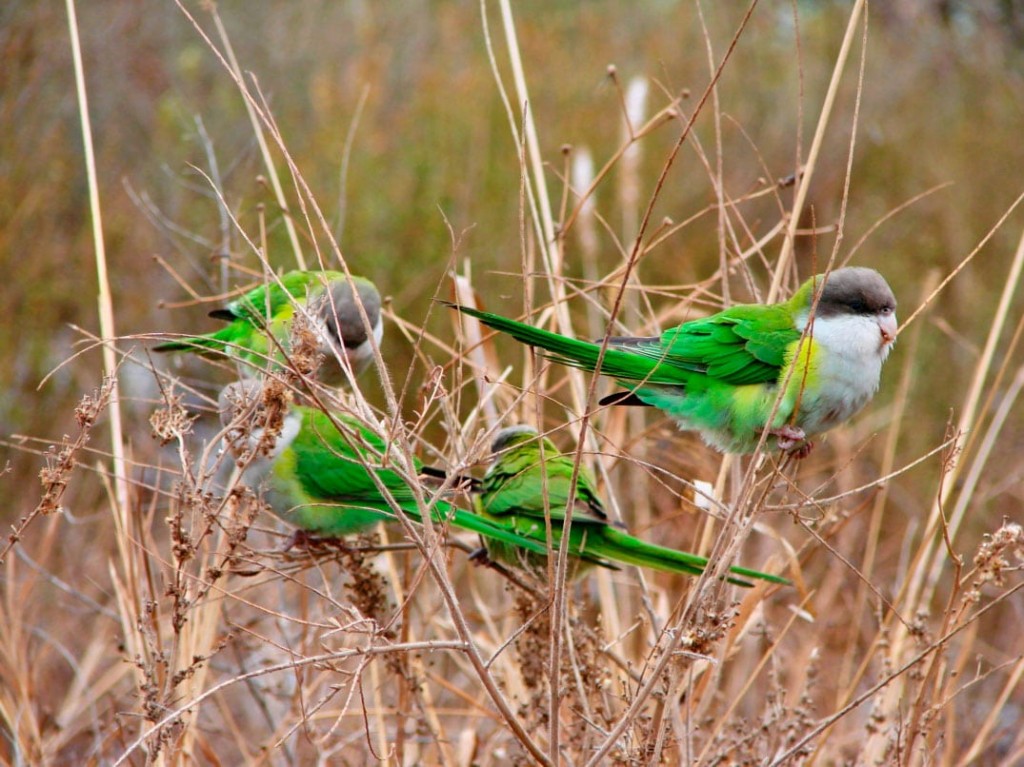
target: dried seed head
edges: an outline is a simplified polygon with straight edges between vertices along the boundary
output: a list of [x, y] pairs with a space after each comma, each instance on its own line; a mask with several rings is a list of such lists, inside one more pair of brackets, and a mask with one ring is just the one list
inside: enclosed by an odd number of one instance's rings
[[161, 447], [171, 442], [179, 440], [191, 432], [197, 416], [189, 413], [183, 404], [183, 397], [173, 390], [168, 390], [165, 395], [164, 406], [154, 411], [150, 417], [150, 423], [154, 436], [160, 441]]

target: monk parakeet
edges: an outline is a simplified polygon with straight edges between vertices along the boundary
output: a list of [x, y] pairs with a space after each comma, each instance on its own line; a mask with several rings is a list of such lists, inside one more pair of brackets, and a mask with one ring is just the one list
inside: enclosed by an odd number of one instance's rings
[[[291, 328], [297, 305], [305, 307], [319, 352], [325, 356], [318, 376], [326, 383], [336, 386], [347, 379], [339, 361], [344, 354], [354, 374], [361, 372], [372, 360], [372, 347], [369, 335], [379, 344], [382, 337], [381, 298], [374, 284], [365, 278], [353, 276], [351, 283], [343, 272], [325, 270], [297, 271], [285, 273], [278, 282], [272, 279], [210, 314], [214, 318], [227, 321], [229, 325], [216, 332], [156, 346], [155, 351], [191, 351], [208, 356], [226, 355], [249, 365], [254, 373], [281, 356], [279, 347], [289, 353]], [[356, 301], [356, 295], [361, 302], [370, 326], [370, 335]]]
[[[754, 452], [764, 431], [768, 433], [767, 443], [802, 457], [810, 451], [808, 437], [828, 430], [860, 411], [878, 390], [881, 367], [894, 344], [897, 328], [895, 296], [883, 277], [871, 268], [846, 267], [808, 279], [788, 301], [770, 305], [737, 305], [709, 317], [686, 322], [655, 337], [610, 337], [599, 371], [631, 390], [601, 399], [601, 404], [654, 406], [668, 414], [682, 429], [698, 431], [707, 443], [723, 452], [744, 453]], [[455, 308], [529, 345], [541, 348], [554, 361], [588, 370], [596, 369], [602, 343], [573, 339], [494, 314], [464, 307]]]
[[[228, 385], [221, 393], [219, 400], [221, 420], [227, 431], [226, 442], [235, 460], [243, 467], [243, 480], [259, 493], [277, 515], [306, 533], [324, 537], [337, 537], [369, 531], [378, 520], [395, 520], [395, 511], [387, 496], [413, 521], [420, 522], [421, 515], [411, 488], [399, 473], [386, 466], [388, 447], [379, 435], [353, 417], [342, 413], [328, 414], [315, 408], [289, 404], [279, 398], [266, 406], [259, 381], [245, 380]], [[547, 551], [543, 542], [528, 539], [440, 499], [432, 506], [433, 520], [540, 553]]]
[[[564, 527], [574, 465], [574, 457], [562, 454], [549, 439], [540, 437], [533, 427], [521, 425], [502, 429], [495, 438], [491, 448], [494, 460], [481, 482], [474, 504], [481, 516], [524, 537], [546, 541], [546, 519], [550, 518], [552, 551], [558, 551]], [[609, 521], [590, 473], [581, 465], [577, 478], [570, 530], [569, 554], [578, 561], [573, 573], [578, 576], [592, 564], [611, 566], [616, 562], [676, 573], [699, 575], [709, 563], [706, 558], [646, 542], [632, 536]], [[544, 558], [521, 550], [503, 541], [493, 539], [485, 541], [489, 556], [498, 561], [535, 570], [544, 567]], [[730, 571], [733, 575], [786, 584], [785, 578], [734, 566]], [[730, 581], [743, 585], [751, 584], [734, 577]]]

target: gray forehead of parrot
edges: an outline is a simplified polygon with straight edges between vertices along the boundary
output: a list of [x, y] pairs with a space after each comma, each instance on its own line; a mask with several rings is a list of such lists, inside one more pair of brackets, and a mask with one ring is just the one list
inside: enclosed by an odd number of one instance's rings
[[829, 276], [822, 293], [817, 312], [819, 317], [825, 317], [846, 314], [875, 315], [885, 309], [896, 310], [896, 299], [886, 280], [875, 270], [862, 267], [847, 267], [835, 271]]

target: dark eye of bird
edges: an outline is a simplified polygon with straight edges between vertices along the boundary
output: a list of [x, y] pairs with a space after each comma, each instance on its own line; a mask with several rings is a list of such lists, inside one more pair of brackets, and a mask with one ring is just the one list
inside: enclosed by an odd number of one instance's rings
[[327, 331], [332, 340], [338, 345], [342, 347], [345, 345], [339, 334], [335, 320], [332, 318], [328, 318], [325, 323]]
[[866, 301], [860, 297], [849, 301], [849, 306], [852, 311], [857, 314], [864, 314], [868, 312], [868, 307]]

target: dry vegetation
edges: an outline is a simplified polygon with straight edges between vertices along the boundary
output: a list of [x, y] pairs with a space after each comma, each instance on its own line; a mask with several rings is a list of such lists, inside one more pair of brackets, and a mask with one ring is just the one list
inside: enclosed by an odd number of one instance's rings
[[[4, 63], [0, 248], [9, 277], [0, 292], [18, 330], [1, 343], [6, 456], [0, 481], [11, 532], [0, 552], [0, 758], [9, 764], [804, 764], [1024, 764], [1024, 645], [1021, 386], [1020, 213], [1022, 67], [1010, 4], [904, 3], [823, 3], [698, 4], [522, 3], [495, 2], [418, 4], [300, 3], [265, 9], [107, 3], [79, 8], [100, 198], [84, 184], [66, 17], [40, 3], [0, 10]], [[207, 303], [275, 268], [322, 264], [370, 276], [392, 300], [382, 358], [343, 405], [369, 414], [400, 457], [478, 474], [488, 435], [502, 422], [538, 422], [596, 469], [611, 509], [642, 537], [746, 566], [785, 574], [795, 585], [739, 589], [709, 576], [693, 579], [632, 570], [598, 572], [579, 584], [510, 577], [468, 562], [469, 536], [391, 527], [344, 546], [284, 547], [289, 533], [232, 472], [213, 413], [217, 388], [236, 374], [228, 365], [150, 358], [148, 330], [203, 331]], [[447, 315], [431, 300], [455, 295], [574, 335], [598, 336], [608, 324], [648, 332], [736, 301], [780, 297], [816, 268], [851, 261], [880, 268], [900, 296], [901, 336], [875, 403], [798, 465], [771, 455], [725, 459], [648, 413], [590, 409], [608, 382], [550, 365]], [[95, 312], [89, 202], [103, 204], [112, 312]], [[287, 380], [297, 397], [317, 391], [306, 376]]]

